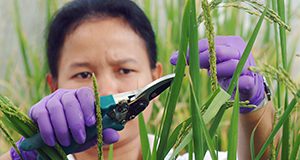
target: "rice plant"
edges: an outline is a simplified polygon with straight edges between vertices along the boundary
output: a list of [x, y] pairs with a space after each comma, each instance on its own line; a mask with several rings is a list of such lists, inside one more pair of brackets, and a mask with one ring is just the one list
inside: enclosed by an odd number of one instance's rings
[[[283, 0], [274, 1], [268, 1], [269, 5], [253, 0], [227, 1], [223, 0], [213, 0], [209, 3], [205, 0], [180, 0], [176, 1], [168, 0], [161, 2], [157, 0], [138, 1], [152, 22], [157, 36], [159, 59], [163, 64], [167, 72], [175, 72], [176, 76], [169, 91], [160, 96], [160, 100], [154, 104], [153, 114], [148, 125], [141, 114], [138, 118], [140, 127], [140, 137], [143, 159], [148, 160], [163, 159], [173, 149], [170, 159], [176, 158], [183, 152], [187, 152], [191, 155], [195, 154], [196, 159], [202, 159], [206, 152], [210, 152], [212, 159], [218, 158], [214, 151], [219, 150], [228, 150], [228, 159], [236, 159], [237, 141], [238, 106], [249, 103], [239, 101], [237, 92], [234, 100], [229, 100], [238, 83], [238, 78], [251, 51], [263, 52], [258, 57], [264, 57], [268, 61], [268, 65], [261, 65], [263, 60], [257, 60], [258, 67], [252, 67], [251, 70], [263, 74], [271, 85], [276, 112], [274, 125], [271, 133], [258, 153], [254, 152], [253, 145], [254, 141], [252, 136], [252, 159], [260, 159], [273, 142], [275, 136], [283, 126], [283, 136], [280, 140], [279, 147], [272, 146], [271, 159], [277, 159], [280, 151], [282, 159], [299, 159], [300, 132], [299, 123], [299, 106], [300, 92], [299, 85], [290, 76], [291, 67], [296, 55], [297, 41], [289, 40], [289, 32], [294, 30], [289, 24], [294, 19], [290, 6], [295, 2], [288, 0], [286, 6]], [[12, 98], [16, 104], [22, 104], [21, 111], [26, 111], [29, 107], [49, 92], [43, 79], [47, 71], [45, 64], [40, 64], [36, 54], [29, 52], [33, 50], [29, 44], [21, 26], [22, 13], [19, 13], [19, 1], [15, 0], [14, 5], [16, 33], [18, 37], [20, 53], [23, 61], [24, 74], [22, 78], [26, 81], [24, 86], [12, 84], [11, 80], [15, 78], [17, 73], [13, 73], [1, 84], [6, 84], [2, 95], [13, 96]], [[215, 57], [214, 37], [221, 34], [234, 34], [242, 36], [247, 43], [243, 56], [233, 77], [228, 90], [224, 90], [217, 85], [215, 65], [211, 65], [211, 79], [205, 71], [199, 70], [197, 40], [203, 38], [208, 38], [211, 64], [215, 64], [214, 55]], [[7, 132], [19, 133], [26, 137], [36, 133], [37, 129], [27, 117], [22, 113], [6, 98], [2, 97], [1, 102], [3, 125], [14, 127]], [[48, 23], [53, 13], [64, 0], [51, 1], [47, 0], [45, 10], [45, 18]], [[58, 147], [41, 149], [40, 153], [46, 157], [50, 155], [45, 153], [53, 153], [55, 159], [64, 157]], [[179, 50], [178, 63], [174, 69], [169, 64], [169, 57], [174, 50]], [[147, 133], [155, 134], [154, 148], [150, 149]], [[190, 67], [186, 65], [186, 52], [189, 47], [190, 53]], [[7, 86], [14, 86], [19, 89], [15, 92]], [[244, 24], [245, 19], [256, 26]], [[263, 22], [270, 26], [267, 32], [264, 26]], [[10, 123], [11, 119], [13, 124], [17, 121], [20, 126], [15, 126]], [[26, 99], [25, 105], [22, 98], [25, 94]], [[102, 147], [99, 142], [99, 154]], [[9, 141], [19, 138], [14, 136]], [[19, 116], [10, 117], [12, 113]], [[264, 47], [269, 48], [265, 53]], [[28, 85], [32, 86], [27, 92]], [[233, 135], [228, 139], [227, 134]], [[11, 66], [6, 66], [8, 71]]]

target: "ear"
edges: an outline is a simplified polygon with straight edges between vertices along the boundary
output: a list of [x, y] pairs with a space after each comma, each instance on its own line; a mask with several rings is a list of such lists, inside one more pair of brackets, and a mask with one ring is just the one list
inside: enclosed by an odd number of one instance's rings
[[153, 69], [152, 70], [152, 79], [155, 80], [161, 77], [163, 73], [163, 67], [161, 63], [157, 62], [156, 65], [157, 66]]
[[51, 75], [53, 74], [48, 73], [46, 76], [47, 83], [51, 91], [52, 92], [53, 92], [58, 89], [58, 85], [57, 80]]

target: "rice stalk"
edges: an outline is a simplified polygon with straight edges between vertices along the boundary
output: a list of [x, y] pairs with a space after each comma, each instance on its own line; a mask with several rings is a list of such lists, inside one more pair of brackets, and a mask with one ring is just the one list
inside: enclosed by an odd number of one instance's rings
[[[0, 95], [0, 110], [5, 118], [9, 121], [9, 124], [6, 124], [7, 127], [10, 127], [26, 138], [28, 138], [32, 136], [38, 132], [38, 129], [32, 120], [17, 108], [7, 97], [2, 97], [4, 96]], [[46, 146], [38, 149], [37, 150], [42, 157], [48, 157], [51, 159], [65, 159], [67, 158], [65, 153], [61, 147], [57, 144], [52, 148]]]
[[92, 78], [93, 82], [93, 86], [95, 99], [96, 115], [97, 123], [97, 134], [98, 150], [98, 160], [103, 160], [103, 152], [102, 145], [103, 147], [102, 134], [102, 116], [101, 111], [100, 100], [98, 90], [97, 80], [95, 75], [93, 72]]
[[274, 79], [283, 83], [296, 98], [297, 96], [297, 91], [298, 91], [300, 87], [293, 81], [288, 73], [281, 67], [280, 67], [277, 69], [270, 65], [265, 64], [263, 67], [255, 67], [251, 66], [249, 69], [254, 72], [258, 72], [267, 77]]
[[208, 39], [209, 47], [209, 58], [211, 77], [211, 85], [213, 93], [217, 88], [218, 84], [217, 76], [216, 63], [216, 55], [214, 39], [215, 38], [214, 31], [214, 26], [213, 26], [210, 8], [207, 0], [202, 0], [201, 6], [203, 10], [204, 18], [204, 22], [206, 30], [206, 34]]
[[173, 148], [177, 148], [182, 141], [184, 137], [189, 133], [187, 132], [191, 130], [191, 126], [190, 122], [188, 125], [187, 122], [184, 122], [182, 125], [182, 127], [178, 135], [177, 140], [173, 147]]
[[[266, 17], [267, 17], [271, 20], [276, 23], [280, 26], [284, 28], [285, 30], [290, 31], [291, 31], [291, 27], [285, 23], [285, 22], [284, 18], [280, 18], [280, 16], [273, 10], [265, 6], [257, 1], [253, 0], [244, 0], [245, 2], [249, 4], [255, 9], [261, 13], [262, 13], [264, 8], [268, 9], [267, 10], [267, 12]], [[261, 8], [263, 9], [260, 9]]]
[[[291, 27], [283, 21], [275, 11], [269, 8], [264, 6], [263, 4], [250, 0], [246, 0], [235, 2], [222, 2], [219, 0], [215, 0], [210, 3], [209, 4], [209, 5], [212, 11], [213, 10], [217, 8], [225, 7], [226, 8], [231, 7], [243, 10], [247, 13], [251, 15], [254, 15], [259, 16], [261, 12], [262, 13], [264, 9], [267, 9], [267, 13], [266, 14], [265, 19], [271, 22], [276, 23], [287, 30], [287, 31], [291, 31]], [[204, 12], [202, 12], [198, 17], [198, 25], [203, 21], [204, 17]]]
[[[271, 156], [269, 156], [271, 160], [276, 160], [276, 145], [274, 140], [271, 144], [270, 151], [271, 149], [270, 155]], [[278, 116], [278, 112], [275, 112], [274, 117], [274, 121], [272, 125], [272, 129], [274, 129]]]
[[4, 124], [3, 124], [1, 120], [0, 121], [0, 130], [2, 133], [4, 137], [15, 150], [21, 159], [24, 160], [23, 156], [22, 156], [20, 151], [14, 142], [14, 141], [10, 135]]

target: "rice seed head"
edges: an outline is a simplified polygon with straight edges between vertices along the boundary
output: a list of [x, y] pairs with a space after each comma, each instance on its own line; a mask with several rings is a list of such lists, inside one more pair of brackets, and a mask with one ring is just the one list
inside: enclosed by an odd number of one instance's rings
[[98, 90], [97, 80], [95, 75], [93, 72], [92, 78], [93, 82], [93, 86], [95, 98], [96, 115], [97, 123], [97, 134], [98, 150], [98, 158], [99, 160], [103, 160], [103, 152], [102, 148], [103, 144], [102, 137], [102, 118], [101, 111], [100, 100]]
[[214, 91], [217, 89], [218, 83], [217, 77], [216, 62], [216, 55], [214, 39], [214, 25], [213, 27], [212, 19], [210, 13], [210, 8], [207, 0], [203, 0], [201, 5], [203, 10], [205, 27], [206, 29], [206, 33], [208, 37], [209, 49], [210, 56], [209, 57], [210, 65], [211, 77], [211, 81], [212, 91]]

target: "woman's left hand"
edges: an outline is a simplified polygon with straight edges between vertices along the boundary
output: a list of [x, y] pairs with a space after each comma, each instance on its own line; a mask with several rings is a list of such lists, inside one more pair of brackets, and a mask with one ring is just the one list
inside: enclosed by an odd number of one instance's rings
[[[246, 46], [246, 44], [242, 38], [238, 36], [217, 36], [215, 39], [215, 44], [217, 64], [217, 75], [219, 83], [223, 89], [227, 90], [233, 75], [238, 63], [241, 58]], [[263, 81], [263, 77], [259, 74], [254, 73], [247, 69], [251, 66], [256, 66], [253, 56], [250, 54], [246, 62], [242, 72], [239, 78], [239, 86], [238, 84], [240, 94], [240, 98], [242, 101], [249, 100], [250, 104], [257, 105], [261, 104], [265, 97], [265, 94]], [[203, 39], [198, 42], [199, 50], [199, 58], [200, 68], [206, 69], [209, 71], [210, 64], [209, 59], [208, 43], [207, 39]], [[177, 61], [178, 53], [176, 52], [171, 56], [170, 60], [171, 64], [176, 65]], [[240, 113], [245, 113], [250, 112], [255, 108], [240, 107]], [[187, 57], [187, 63], [189, 58]]]

